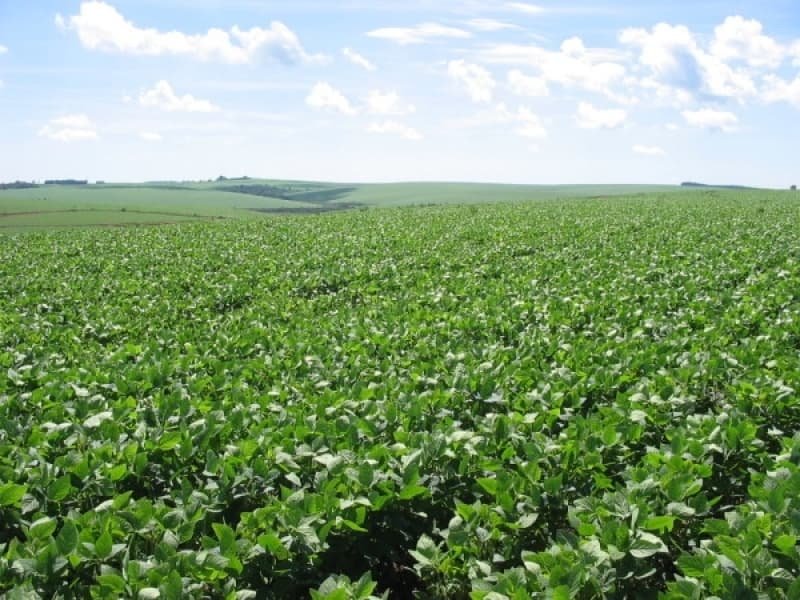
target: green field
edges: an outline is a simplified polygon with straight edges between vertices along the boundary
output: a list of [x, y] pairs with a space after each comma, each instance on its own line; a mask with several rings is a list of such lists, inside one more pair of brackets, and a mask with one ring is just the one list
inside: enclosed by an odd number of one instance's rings
[[227, 219], [254, 219], [259, 215], [254, 209], [268, 210], [309, 207], [306, 203], [273, 198], [230, 193], [211, 189], [175, 189], [164, 186], [147, 187], [142, 185], [120, 186], [93, 185], [89, 186], [45, 186], [21, 190], [0, 190], [0, 233], [5, 229], [17, 230], [47, 226], [68, 226], [106, 224], [149, 223], [153, 224], [220, 217]]
[[[11, 598], [392, 598], [500, 600], [534, 598], [792, 599], [800, 597], [800, 204], [794, 193], [702, 191], [604, 198], [344, 211], [318, 215], [219, 219], [166, 226], [37, 230], [0, 237], [0, 596]], [[225, 192], [139, 191], [162, 213], [183, 202], [209, 217]], [[97, 189], [62, 201], [132, 203], [126, 192]], [[362, 188], [353, 196], [380, 205], [401, 197], [386, 188]], [[447, 191], [416, 189], [416, 198], [443, 202]], [[231, 193], [225, 217], [237, 216], [241, 198]], [[209, 193], [207, 214], [187, 199]], [[502, 199], [497, 187], [478, 193]]]
[[312, 213], [356, 208], [440, 204], [462, 204], [546, 200], [575, 197], [600, 197], [629, 194], [679, 191], [678, 186], [549, 186], [445, 183], [345, 184], [250, 179], [199, 183], [104, 184], [100, 185], [64, 186], [51, 185], [19, 190], [0, 190], [0, 233], [50, 227], [144, 224], [155, 224], [214, 218], [241, 220], [260, 219], [269, 214]]

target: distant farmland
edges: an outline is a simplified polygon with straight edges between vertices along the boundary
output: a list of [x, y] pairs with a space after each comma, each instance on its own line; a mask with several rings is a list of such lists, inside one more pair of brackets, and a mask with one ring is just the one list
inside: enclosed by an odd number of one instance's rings
[[50, 185], [29, 188], [0, 190], [0, 231], [18, 231], [48, 227], [149, 224], [206, 220], [212, 218], [243, 220], [258, 219], [270, 214], [310, 214], [364, 207], [379, 207], [439, 204], [470, 204], [521, 201], [534, 201], [584, 197], [603, 197], [631, 194], [680, 192], [679, 186], [548, 186], [436, 183], [371, 184], [367, 185], [248, 179], [200, 183], [170, 182], [142, 184]]

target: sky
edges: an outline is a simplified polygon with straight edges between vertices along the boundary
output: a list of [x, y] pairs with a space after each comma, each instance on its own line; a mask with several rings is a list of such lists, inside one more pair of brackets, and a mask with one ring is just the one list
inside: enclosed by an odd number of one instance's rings
[[355, 182], [384, 181], [475, 181], [544, 184], [573, 183], [678, 183], [686, 180], [783, 188], [800, 182], [800, 4], [795, 0], [542, 0], [538, 3], [497, 0], [35, 0], [0, 0], [0, 181], [72, 178], [112, 181], [207, 179], [221, 175]]

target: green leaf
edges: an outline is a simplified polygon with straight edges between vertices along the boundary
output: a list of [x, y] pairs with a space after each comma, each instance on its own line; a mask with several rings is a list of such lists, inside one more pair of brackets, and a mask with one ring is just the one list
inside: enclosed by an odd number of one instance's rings
[[516, 526], [521, 529], [526, 529], [531, 527], [535, 524], [538, 519], [539, 515], [538, 513], [529, 512], [529, 513], [524, 514], [516, 521]]
[[668, 553], [668, 549], [664, 543], [659, 537], [649, 533], [643, 532], [639, 532], [636, 538], [631, 545], [629, 552], [635, 558], [647, 558], [658, 553]]
[[398, 498], [405, 501], [410, 500], [414, 498], [428, 493], [429, 491], [427, 487], [413, 484], [407, 486], [398, 494]]
[[656, 516], [648, 518], [643, 525], [644, 529], [656, 531], [663, 533], [670, 532], [674, 527], [676, 517], [667, 515], [663, 516]]
[[423, 535], [418, 542], [415, 550], [410, 551], [410, 553], [417, 561], [419, 563], [425, 566], [431, 565], [438, 553], [438, 549], [434, 541], [428, 535]]
[[121, 596], [124, 592], [126, 587], [126, 581], [120, 576], [113, 573], [99, 575], [97, 578], [97, 582], [104, 587], [109, 588]]
[[353, 592], [356, 599], [365, 600], [369, 598], [374, 590], [377, 586], [377, 583], [372, 580], [371, 573], [367, 572], [361, 576], [359, 580], [355, 582]]
[[602, 432], [602, 439], [603, 443], [607, 446], [611, 446], [615, 444], [618, 438], [618, 434], [614, 425], [609, 425], [604, 428]]
[[288, 551], [278, 536], [273, 533], [261, 535], [258, 539], [258, 543], [266, 550], [279, 559], [283, 559], [288, 557]]
[[365, 533], [369, 531], [356, 523], [350, 520], [346, 519], [341, 519], [341, 524], [345, 526], [347, 529], [358, 532]]
[[552, 600], [571, 600], [572, 596], [570, 588], [566, 585], [562, 585], [555, 588], [552, 595]]
[[228, 526], [228, 525], [220, 523], [213, 523], [212, 527], [217, 537], [223, 555], [227, 555], [231, 550], [235, 550], [236, 539], [236, 535], [233, 529]]
[[56, 542], [59, 552], [63, 555], [67, 555], [73, 552], [77, 548], [78, 540], [78, 531], [72, 520], [67, 520], [62, 527], [56, 538]]
[[333, 470], [333, 469], [344, 461], [344, 458], [340, 456], [335, 456], [329, 453], [325, 453], [318, 456], [314, 457], [314, 461], [315, 461], [324, 466], [329, 470]]
[[687, 555], [685, 554], [678, 557], [677, 564], [682, 574], [688, 577], [700, 579], [704, 577], [706, 566], [704, 558], [696, 555]]
[[113, 550], [113, 541], [112, 537], [108, 531], [106, 531], [95, 541], [95, 553], [98, 558], [103, 559], [108, 558], [111, 554]]
[[71, 475], [65, 475], [55, 480], [48, 486], [47, 491], [48, 498], [52, 501], [59, 502], [69, 496], [72, 489], [71, 479]]
[[118, 481], [122, 479], [127, 475], [128, 469], [127, 464], [120, 464], [113, 467], [109, 470], [109, 478], [114, 482]]
[[544, 489], [549, 495], [556, 496], [561, 492], [563, 481], [563, 476], [564, 475], [560, 474], [556, 476], [546, 479], [544, 483]]
[[57, 521], [51, 518], [43, 517], [32, 523], [28, 532], [28, 537], [31, 539], [42, 540], [51, 536], [54, 532], [57, 526]]
[[182, 437], [180, 432], [166, 432], [161, 438], [159, 442], [159, 449], [163, 451], [167, 451], [172, 450], [179, 446], [181, 442]]
[[720, 539], [716, 539], [716, 544], [723, 556], [729, 559], [739, 572], [745, 572], [747, 568], [745, 558], [742, 553], [738, 541], [731, 538], [728, 540]]
[[0, 506], [19, 506], [21, 501], [27, 490], [26, 486], [10, 483], [8, 483], [0, 486]]
[[165, 600], [181, 600], [183, 596], [183, 584], [181, 576], [178, 572], [173, 570], [169, 574], [160, 587], [161, 595]]
[[775, 545], [782, 553], [790, 555], [794, 553], [797, 542], [797, 537], [792, 535], [781, 535], [774, 540]]
[[496, 478], [480, 478], [476, 481], [482, 489], [483, 489], [489, 494], [493, 496], [497, 494], [498, 483]]
[[90, 429], [96, 428], [100, 426], [104, 422], [113, 418], [113, 413], [110, 411], [104, 411], [95, 414], [90, 417], [84, 421], [83, 426]]

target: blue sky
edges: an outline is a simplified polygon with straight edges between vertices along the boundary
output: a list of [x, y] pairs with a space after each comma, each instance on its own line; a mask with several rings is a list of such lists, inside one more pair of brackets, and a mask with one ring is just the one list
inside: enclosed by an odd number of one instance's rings
[[784, 187], [800, 182], [796, 151], [800, 138], [800, 12], [796, 0], [728, 1], [629, 1], [368, 0], [115, 0], [82, 2], [78, 0], [0, 1], [0, 180], [74, 177], [120, 181], [209, 178], [220, 174], [347, 181], [451, 180], [527, 183], [675, 183], [685, 180]]

